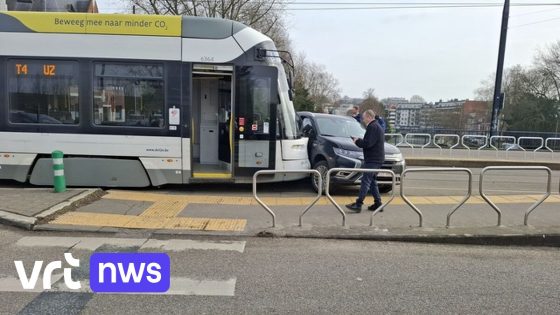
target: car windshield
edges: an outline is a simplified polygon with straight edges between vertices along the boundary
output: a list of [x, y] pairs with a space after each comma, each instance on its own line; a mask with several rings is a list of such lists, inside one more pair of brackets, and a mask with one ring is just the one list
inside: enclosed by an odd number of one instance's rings
[[331, 116], [327, 117], [317, 117], [316, 120], [320, 134], [324, 136], [345, 137], [363, 137], [365, 130], [362, 125], [352, 118], [348, 118], [339, 116]]

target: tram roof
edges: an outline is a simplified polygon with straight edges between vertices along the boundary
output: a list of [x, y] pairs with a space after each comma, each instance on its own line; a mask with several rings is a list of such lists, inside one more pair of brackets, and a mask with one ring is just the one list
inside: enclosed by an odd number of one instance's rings
[[235, 21], [216, 18], [185, 16], [151, 15], [109, 14], [84, 13], [42, 12], [7, 11], [1, 11], [0, 16], [0, 32], [62, 33], [83, 34], [126, 35], [159, 36], [210, 39], [221, 39], [229, 37], [247, 27], [243, 24]]

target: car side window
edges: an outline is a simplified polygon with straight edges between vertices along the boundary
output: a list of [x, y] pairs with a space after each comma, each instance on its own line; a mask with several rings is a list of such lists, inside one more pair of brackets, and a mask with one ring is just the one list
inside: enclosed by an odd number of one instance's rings
[[302, 131], [307, 125], [308, 127], [308, 125], [312, 127], [312, 123], [310, 118], [305, 117], [302, 122]]

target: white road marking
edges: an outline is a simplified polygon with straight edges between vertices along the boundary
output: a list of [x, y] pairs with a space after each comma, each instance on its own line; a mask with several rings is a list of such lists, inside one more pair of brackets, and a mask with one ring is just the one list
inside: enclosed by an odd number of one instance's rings
[[244, 251], [246, 241], [215, 241], [217, 242], [209, 241], [183, 240], [157, 240], [151, 239], [141, 246], [140, 250], [153, 249], [165, 251], [170, 251], [199, 250], [212, 250], [235, 251], [243, 253]]
[[186, 278], [176, 278], [172, 277], [170, 288], [167, 292], [162, 294], [169, 295], [192, 295], [215, 296], [235, 296], [236, 277], [225, 281], [219, 280], [198, 280]]
[[[0, 292], [31, 292], [40, 293], [44, 291], [49, 291], [56, 290], [58, 285], [56, 283], [63, 277], [63, 273], [57, 274], [53, 273], [51, 279], [51, 285], [53, 289], [49, 290], [43, 290], [43, 278], [39, 277], [36, 283], [35, 289], [24, 289], [18, 277], [10, 277], [0, 278]], [[61, 282], [64, 284], [64, 281]]]
[[16, 246], [29, 247], [57, 247], [70, 248], [80, 250], [89, 250], [93, 251], [104, 245], [116, 247], [130, 247], [141, 246], [140, 248], [144, 250], [172, 251], [199, 250], [215, 250], [244, 252], [245, 245], [246, 241], [206, 241], [175, 239], [165, 240], [147, 239], [91, 237], [39, 237], [31, 236], [19, 239], [15, 244]]
[[[171, 277], [170, 289], [166, 292], [162, 293], [106, 293], [110, 294], [145, 295], [143, 294], [158, 295], [211, 296], [235, 296], [236, 277], [226, 280], [201, 280], [182, 277]], [[51, 292], [93, 293], [89, 285], [89, 280], [81, 280], [82, 289], [74, 290], [67, 288], [62, 278], [64, 274], [53, 274], [52, 281], [52, 289], [48, 290], [44, 290], [42, 284], [42, 278], [39, 278], [35, 289], [27, 290], [23, 288], [18, 278], [14, 277], [8, 277], [0, 278], [0, 292], [15, 292], [19, 293], [24, 292], [34, 293]]]

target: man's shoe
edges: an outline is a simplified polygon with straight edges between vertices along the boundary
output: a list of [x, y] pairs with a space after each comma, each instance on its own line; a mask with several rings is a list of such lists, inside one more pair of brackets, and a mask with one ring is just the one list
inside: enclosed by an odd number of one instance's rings
[[[369, 212], [370, 211], [374, 211], [383, 205], [382, 204], [382, 203], [378, 204], [374, 204], [368, 207]], [[378, 212], [383, 212], [383, 209], [382, 209]]]
[[346, 208], [354, 212], [359, 213], [361, 212], [362, 208], [362, 206], [357, 204], [358, 203], [354, 203], [346, 205]]

